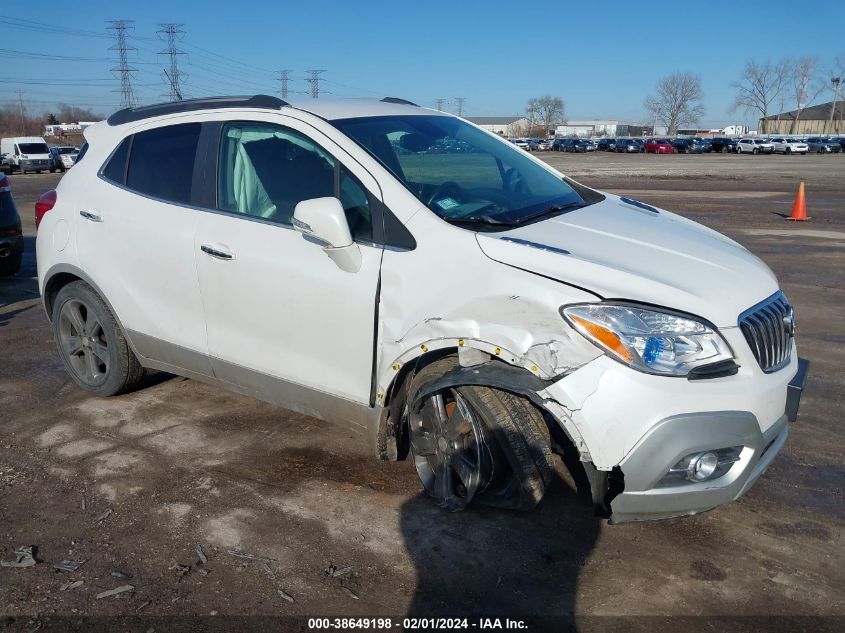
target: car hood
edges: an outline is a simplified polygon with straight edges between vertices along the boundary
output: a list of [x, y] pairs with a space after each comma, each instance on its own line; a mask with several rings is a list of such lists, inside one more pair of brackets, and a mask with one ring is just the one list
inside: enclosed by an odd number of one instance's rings
[[778, 291], [777, 279], [762, 261], [731, 239], [685, 218], [626, 198], [606, 194], [605, 201], [546, 220], [500, 233], [477, 233], [477, 239], [482, 252], [495, 261], [549, 277], [590, 291], [604, 299], [627, 299], [675, 309], [704, 317], [720, 327], [736, 327], [739, 314]]

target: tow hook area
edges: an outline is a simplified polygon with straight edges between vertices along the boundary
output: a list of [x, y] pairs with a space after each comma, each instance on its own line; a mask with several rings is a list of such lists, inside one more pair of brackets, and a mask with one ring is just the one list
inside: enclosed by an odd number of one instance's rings
[[610, 519], [612, 514], [611, 501], [624, 491], [624, 475], [618, 466], [609, 471], [598, 470], [591, 462], [582, 462], [584, 471], [589, 484], [590, 501], [594, 507], [595, 516], [606, 519]]

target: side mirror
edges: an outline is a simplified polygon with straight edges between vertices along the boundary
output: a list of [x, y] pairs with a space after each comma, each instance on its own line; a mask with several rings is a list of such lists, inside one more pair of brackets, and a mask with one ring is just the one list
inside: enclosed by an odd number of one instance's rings
[[362, 257], [359, 246], [353, 241], [342, 203], [336, 197], [324, 197], [301, 201], [296, 205], [292, 222], [294, 228], [310, 240], [322, 244], [324, 252], [330, 257], [341, 270], [354, 273], [361, 269]]

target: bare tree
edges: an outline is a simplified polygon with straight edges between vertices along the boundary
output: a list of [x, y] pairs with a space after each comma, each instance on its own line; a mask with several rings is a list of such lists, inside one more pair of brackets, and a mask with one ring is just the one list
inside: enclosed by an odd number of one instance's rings
[[824, 82], [820, 80], [820, 67], [817, 58], [807, 56], [785, 62], [790, 71], [788, 76], [790, 96], [795, 104], [795, 108], [790, 129], [790, 134], [797, 134], [798, 122], [803, 111], [806, 107], [814, 102], [825, 88]]
[[561, 98], [550, 95], [545, 95], [536, 99], [538, 109], [539, 119], [543, 123], [546, 134], [553, 125], [564, 121], [565, 113], [565, 106], [564, 102]]
[[741, 80], [731, 85], [738, 91], [732, 108], [733, 113], [741, 108], [747, 112], [758, 112], [762, 121], [760, 133], [767, 133], [767, 120], [770, 107], [781, 94], [784, 89], [789, 73], [787, 63], [768, 60], [759, 63], [754, 60], [747, 60]]
[[540, 115], [540, 106], [539, 99], [535, 98], [531, 98], [527, 101], [526, 108], [526, 118], [528, 122], [526, 135], [532, 135], [539, 119]]
[[654, 120], [660, 121], [667, 126], [669, 135], [675, 134], [679, 127], [696, 123], [703, 116], [705, 109], [700, 103], [703, 97], [699, 76], [689, 73], [676, 72], [661, 79], [657, 84], [654, 95], [648, 97], [645, 101], [645, 106]]

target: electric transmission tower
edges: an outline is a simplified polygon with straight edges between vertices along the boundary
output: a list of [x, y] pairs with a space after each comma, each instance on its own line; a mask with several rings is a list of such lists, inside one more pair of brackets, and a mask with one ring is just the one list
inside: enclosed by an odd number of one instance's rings
[[167, 46], [165, 50], [159, 52], [159, 54], [169, 56], [168, 64], [163, 71], [163, 76], [169, 87], [169, 92], [167, 95], [171, 101], [181, 100], [183, 98], [180, 83], [183, 78], [183, 74], [178, 67], [178, 57], [185, 52], [177, 49], [176, 45], [177, 39], [181, 39], [185, 32], [182, 28], [183, 24], [173, 23], [158, 24], [161, 28], [157, 33]]
[[279, 74], [280, 88], [280, 93], [283, 100], [287, 100], [289, 90], [288, 86], [290, 79], [289, 74], [293, 71], [289, 70], [280, 70], [276, 72]]
[[456, 97], [455, 100], [457, 107], [457, 116], [461, 117], [463, 115], [464, 105], [466, 101], [466, 97]]
[[310, 85], [310, 91], [311, 97], [316, 99], [319, 98], [319, 83], [320, 79], [319, 75], [327, 70], [308, 70], [310, 77], [306, 80]]
[[127, 33], [132, 30], [132, 20], [114, 20], [109, 22], [107, 29], [113, 33], [116, 39], [116, 43], [108, 49], [118, 51], [118, 65], [110, 70], [120, 79], [120, 89], [115, 91], [121, 93], [121, 108], [127, 108], [136, 107], [137, 101], [131, 83], [132, 76], [137, 70], [128, 64], [127, 51], [137, 49], [127, 45]]
[[444, 105], [446, 101], [446, 99], [440, 98], [436, 99], [435, 98], [435, 103], [437, 111], [442, 111]]

